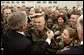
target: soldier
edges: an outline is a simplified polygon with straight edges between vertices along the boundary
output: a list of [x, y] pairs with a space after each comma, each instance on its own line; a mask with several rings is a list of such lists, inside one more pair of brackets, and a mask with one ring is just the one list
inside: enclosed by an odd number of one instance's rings
[[61, 37], [63, 38], [61, 38], [63, 43], [64, 43], [64, 48], [60, 50], [57, 51], [57, 55], [59, 52], [59, 55], [61, 51], [62, 52], [68, 50], [73, 47], [76, 47], [80, 45], [80, 42], [77, 36], [77, 31], [74, 29], [70, 27], [68, 27], [64, 29]]
[[46, 41], [44, 40], [48, 37], [47, 36], [46, 32], [48, 31], [45, 26], [45, 20], [44, 15], [42, 15], [41, 13], [37, 13], [31, 16], [31, 18], [32, 18], [34, 22], [33, 25], [35, 26], [29, 27], [31, 28], [27, 31], [25, 32], [27, 33], [31, 33], [27, 35], [31, 35], [33, 37], [31, 38], [33, 43], [35, 44], [39, 44], [38, 45], [42, 43], [44, 41]]
[[53, 21], [51, 17], [50, 16], [46, 23], [46, 25], [50, 30], [54, 31], [54, 25]]
[[76, 28], [77, 20], [79, 17], [81, 15], [76, 13], [74, 14], [75, 13], [71, 14], [70, 23], [70, 27], [74, 28], [75, 30]]
[[55, 52], [59, 49], [61, 49], [65, 46], [64, 45], [61, 40], [60, 36], [63, 31], [65, 28], [66, 27], [69, 25], [66, 25], [66, 17], [62, 15], [58, 16], [58, 17], [56, 21], [57, 21], [57, 24], [54, 25], [54, 35], [55, 35], [53, 39], [52, 38], [52, 42], [49, 50], [51, 53], [57, 53]]
[[34, 38], [33, 38], [36, 43], [39, 44], [46, 39], [45, 35], [46, 37], [46, 33], [47, 29], [45, 27], [45, 19], [43, 15], [42, 14], [38, 14], [38, 15], [35, 16], [37, 17], [33, 17], [34, 21], [34, 28], [32, 34]]
[[[30, 31], [29, 32], [32, 37], [31, 39], [34, 41], [31, 41], [35, 44], [39, 45], [43, 43], [41, 42], [44, 42], [47, 37], [47, 36], [46, 32], [51, 29], [49, 29], [49, 28], [45, 26], [45, 20], [44, 15], [41, 14], [41, 13], [37, 13], [31, 18], [34, 19], [34, 26], [30, 28]], [[45, 54], [48, 54], [47, 49], [45, 50]]]

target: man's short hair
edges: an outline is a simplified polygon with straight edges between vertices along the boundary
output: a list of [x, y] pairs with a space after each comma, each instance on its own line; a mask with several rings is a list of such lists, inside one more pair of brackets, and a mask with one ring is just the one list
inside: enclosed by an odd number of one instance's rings
[[27, 22], [27, 16], [24, 12], [20, 11], [21, 12], [15, 12], [11, 14], [8, 18], [8, 23], [9, 29], [19, 29], [20, 28], [22, 24], [26, 24]]
[[81, 14], [78, 12], [74, 12], [76, 13], [71, 13], [71, 15], [76, 15], [80, 16]]
[[77, 20], [81, 15], [78, 13], [73, 13], [70, 15], [77, 15], [78, 16]]

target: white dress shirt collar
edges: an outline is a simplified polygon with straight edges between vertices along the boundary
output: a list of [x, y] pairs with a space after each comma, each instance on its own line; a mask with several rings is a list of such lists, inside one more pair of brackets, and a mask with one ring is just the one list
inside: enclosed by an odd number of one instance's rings
[[25, 35], [25, 33], [23, 32], [17, 32], [23, 35]]

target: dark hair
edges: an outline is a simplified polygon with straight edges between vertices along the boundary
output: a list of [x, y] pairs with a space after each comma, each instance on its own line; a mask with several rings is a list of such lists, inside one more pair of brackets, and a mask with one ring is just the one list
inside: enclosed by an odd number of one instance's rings
[[59, 15], [59, 17], [58, 15], [56, 20], [58, 23], [58, 18], [60, 17], [64, 20], [64, 24], [66, 22], [66, 18], [65, 15]]
[[71, 15], [79, 15], [80, 16], [81, 15], [80, 12], [72, 12]]
[[74, 5], [73, 9], [76, 8]]

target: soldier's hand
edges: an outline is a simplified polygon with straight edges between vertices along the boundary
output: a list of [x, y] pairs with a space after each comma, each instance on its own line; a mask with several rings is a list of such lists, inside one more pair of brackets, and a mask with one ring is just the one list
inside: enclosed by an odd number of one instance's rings
[[58, 35], [60, 34], [60, 31], [57, 31], [53, 34]]
[[54, 36], [54, 35], [53, 31], [49, 30], [48, 32], [47, 30], [47, 37], [51, 40]]

